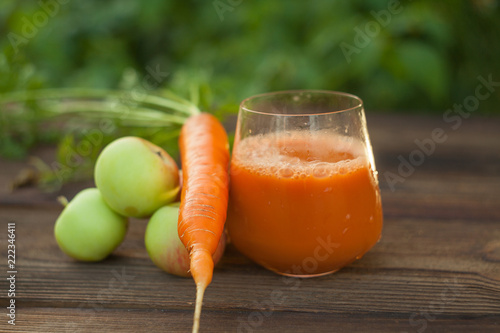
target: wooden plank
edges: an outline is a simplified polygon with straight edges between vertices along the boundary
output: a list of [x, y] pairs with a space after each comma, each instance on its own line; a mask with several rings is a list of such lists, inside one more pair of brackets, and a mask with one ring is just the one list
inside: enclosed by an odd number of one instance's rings
[[[312, 279], [294, 279], [280, 277], [254, 264], [229, 246], [206, 293], [201, 329], [207, 332], [329, 332], [334, 331], [367, 332], [468, 331], [496, 332], [500, 330], [500, 203], [500, 119], [469, 118], [457, 131], [447, 130], [449, 138], [393, 191], [383, 176], [385, 172], [397, 172], [399, 154], [406, 158], [415, 148], [415, 138], [424, 139], [437, 127], [447, 125], [438, 117], [369, 116], [368, 120], [380, 177], [385, 219], [382, 239], [366, 256], [333, 275]], [[16, 331], [35, 332], [59, 332], [118, 331], [187, 332], [191, 326], [195, 287], [191, 280], [171, 276], [157, 269], [148, 258], [143, 242], [146, 220], [133, 219], [125, 241], [112, 256], [100, 263], [79, 263], [65, 256], [58, 248], [53, 235], [53, 225], [61, 209], [54, 198], [62, 194], [71, 198], [81, 189], [92, 185], [92, 181], [67, 185], [58, 193], [43, 193], [33, 188], [25, 188], [10, 194], [3, 187], [25, 163], [0, 161], [0, 227], [6, 230], [6, 222], [16, 221], [16, 247], [17, 260], [16, 303], [18, 307]], [[0, 249], [7, 249], [6, 232], [0, 231]], [[0, 293], [1, 306], [7, 305], [6, 293]], [[10, 329], [5, 320], [0, 323], [0, 332]], [[43, 151], [44, 158], [50, 160], [53, 149]]]
[[[488, 186], [479, 185], [498, 194], [498, 189], [500, 170], [500, 117], [490, 119], [476, 118], [467, 119], [460, 128], [455, 131], [445, 127], [448, 138], [444, 143], [436, 145], [435, 153], [425, 159], [424, 163], [416, 168], [415, 172], [402, 183], [397, 185], [397, 189], [405, 189], [407, 184], [418, 182], [429, 177], [430, 182], [436, 184], [434, 178], [446, 177], [454, 184], [460, 184], [463, 177], [469, 178], [478, 175], [477, 179], [489, 182], [494, 181]], [[441, 118], [433, 116], [410, 116], [375, 114], [368, 113], [368, 124], [372, 143], [379, 173], [381, 187], [388, 188], [387, 182], [384, 176], [385, 172], [391, 172], [397, 174], [400, 162], [398, 156], [408, 159], [410, 153], [419, 147], [414, 143], [415, 139], [423, 140], [431, 137], [430, 133], [436, 128], [446, 125]], [[8, 186], [22, 168], [27, 166], [26, 161], [8, 163], [0, 158], [0, 205], [28, 205], [32, 206], [47, 205], [57, 207], [56, 196], [65, 195], [71, 198], [82, 188], [94, 186], [93, 181], [81, 182], [64, 186], [58, 193], [42, 193], [35, 188], [23, 188], [12, 193], [8, 191]], [[33, 151], [33, 155], [42, 158], [48, 165], [55, 160], [55, 151], [53, 147], [41, 147]], [[229, 130], [234, 129], [234, 123], [230, 121]]]
[[[390, 219], [385, 221], [383, 240], [361, 260], [335, 274], [319, 278], [302, 280], [282, 278], [253, 264], [230, 247], [215, 276], [206, 298], [206, 309], [257, 309], [255, 305], [269, 300], [273, 291], [281, 291], [286, 300], [275, 306], [276, 311], [333, 312], [373, 311], [377, 312], [410, 313], [439, 300], [440, 294], [452, 291], [458, 294], [440, 311], [447, 315], [500, 315], [500, 229], [488, 221], [471, 224], [467, 221], [411, 220]], [[149, 260], [142, 241], [146, 220], [134, 220], [125, 241], [112, 257], [100, 263], [79, 263], [65, 256], [57, 247], [52, 232], [53, 222], [57, 216], [57, 210], [32, 211], [15, 208], [8, 208], [1, 211], [0, 219], [4, 221], [16, 216], [18, 267], [19, 267], [18, 302], [24, 306], [83, 307], [103, 306], [110, 308], [136, 309], [141, 308], [174, 309], [191, 309], [194, 295], [193, 281], [170, 276], [157, 269]], [[5, 236], [0, 246], [5, 247]]]
[[[498, 332], [500, 321], [499, 317], [489, 316], [472, 317], [460, 316], [437, 316], [431, 313], [411, 314], [402, 316], [390, 314], [363, 312], [344, 314], [338, 314], [334, 313], [326, 315], [320, 313], [253, 311], [234, 309], [224, 311], [204, 310], [202, 321], [202, 331], [218, 333], [227, 332], [347, 332], [416, 332], [423, 329], [427, 332]], [[151, 309], [129, 310], [105, 309], [101, 311], [44, 308], [32, 309], [26, 309], [22, 308], [18, 325], [23, 328], [23, 332], [104, 332], [189, 332], [192, 315], [191, 311], [181, 310], [165, 310]]]

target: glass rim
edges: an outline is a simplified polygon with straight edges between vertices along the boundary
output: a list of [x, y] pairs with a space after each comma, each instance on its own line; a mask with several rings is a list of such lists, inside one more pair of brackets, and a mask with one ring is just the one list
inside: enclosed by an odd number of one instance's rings
[[[293, 116], [315, 116], [346, 112], [361, 108], [363, 108], [363, 102], [361, 98], [355, 95], [348, 93], [337, 91], [324, 90], [316, 89], [297, 89], [295, 90], [284, 90], [258, 94], [245, 98], [240, 104], [239, 108], [248, 112], [257, 114], [288, 117]], [[339, 110], [325, 112], [311, 113], [274, 113], [262, 111], [254, 110], [244, 106], [244, 104], [253, 99], [258, 98], [276, 95], [288, 95], [300, 93], [305, 93], [305, 92], [324, 95], [339, 96], [345, 97], [358, 102], [357, 105]]]

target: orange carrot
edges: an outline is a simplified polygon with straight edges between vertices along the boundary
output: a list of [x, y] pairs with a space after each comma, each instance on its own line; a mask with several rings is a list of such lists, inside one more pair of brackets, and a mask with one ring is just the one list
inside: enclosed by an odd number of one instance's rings
[[183, 177], [183, 184], [178, 224], [178, 231], [180, 239], [186, 247], [190, 255], [190, 270], [195, 282], [197, 290], [193, 332], [198, 331], [204, 291], [212, 280], [214, 263], [212, 257], [215, 252], [224, 228], [228, 201], [228, 182], [229, 146], [226, 132], [218, 120], [213, 115], [202, 113], [190, 117], [183, 126], [179, 140]]

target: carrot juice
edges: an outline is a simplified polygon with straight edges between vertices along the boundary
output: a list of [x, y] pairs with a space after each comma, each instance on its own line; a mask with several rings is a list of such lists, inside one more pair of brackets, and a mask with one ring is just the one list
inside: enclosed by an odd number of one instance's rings
[[233, 154], [231, 166], [230, 196], [227, 223], [230, 240], [240, 252], [259, 264], [278, 273], [296, 276], [314, 276], [333, 272], [361, 257], [379, 240], [382, 228], [382, 209], [376, 174], [367, 156], [364, 144], [356, 139], [325, 132], [312, 135], [306, 130], [250, 136], [241, 140]]

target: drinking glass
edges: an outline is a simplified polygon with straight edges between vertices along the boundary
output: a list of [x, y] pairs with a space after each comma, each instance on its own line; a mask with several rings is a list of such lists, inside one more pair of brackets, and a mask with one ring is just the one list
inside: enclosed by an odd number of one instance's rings
[[349, 94], [329, 91], [299, 90], [269, 93], [251, 97], [243, 101], [240, 106], [231, 163], [230, 195], [227, 224], [230, 240], [239, 251], [252, 260], [266, 268], [282, 275], [301, 277], [312, 277], [332, 273], [360, 258], [377, 243], [381, 235], [383, 217], [377, 175], [361, 99]]

